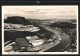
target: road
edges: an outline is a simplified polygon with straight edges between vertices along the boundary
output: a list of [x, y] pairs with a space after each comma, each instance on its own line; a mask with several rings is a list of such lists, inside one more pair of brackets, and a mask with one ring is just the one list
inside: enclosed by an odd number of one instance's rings
[[66, 48], [69, 47], [70, 43], [71, 45], [71, 40], [69, 36], [70, 35], [68, 35], [65, 33], [61, 33], [61, 31], [56, 29], [52, 29], [51, 27], [44, 25], [45, 26], [41, 26], [48, 30], [55, 33], [56, 35], [60, 36], [61, 39], [59, 44], [55, 46], [54, 47], [47, 50], [44, 52], [58, 52], [62, 51]]

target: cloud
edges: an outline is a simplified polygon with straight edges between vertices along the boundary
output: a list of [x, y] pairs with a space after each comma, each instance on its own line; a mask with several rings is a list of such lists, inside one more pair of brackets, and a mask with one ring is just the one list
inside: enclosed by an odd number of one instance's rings
[[25, 16], [26, 18], [30, 17], [31, 18], [39, 18], [37, 19], [42, 18], [42, 19], [45, 18], [55, 18], [53, 17], [58, 18], [59, 17], [63, 18], [64, 17], [65, 18], [70, 17], [68, 18], [73, 18], [74, 17], [75, 19], [77, 11], [77, 6], [3, 6], [2, 9], [3, 10], [5, 15], [7, 15], [5, 17], [12, 15]]

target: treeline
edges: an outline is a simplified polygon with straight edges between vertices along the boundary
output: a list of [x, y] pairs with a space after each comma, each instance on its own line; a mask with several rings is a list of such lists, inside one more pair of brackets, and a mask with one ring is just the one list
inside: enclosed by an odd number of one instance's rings
[[56, 22], [49, 25], [50, 26], [55, 28], [56, 27], [63, 29], [64, 28], [72, 29], [76, 28], [76, 24], [73, 24], [69, 22]]
[[52, 38], [53, 33], [52, 32], [45, 29], [45, 28], [38, 25], [36, 26], [40, 28], [41, 29], [37, 32], [37, 36], [38, 36], [43, 39], [48, 39]]

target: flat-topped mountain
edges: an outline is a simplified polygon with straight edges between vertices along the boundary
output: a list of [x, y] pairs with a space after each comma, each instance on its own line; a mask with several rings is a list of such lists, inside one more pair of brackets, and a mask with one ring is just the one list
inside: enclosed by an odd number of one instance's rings
[[3, 22], [6, 23], [19, 24], [30, 25], [31, 24], [29, 20], [28, 22], [27, 18], [26, 20], [25, 17], [15, 16], [10, 16], [12, 17], [7, 17], [7, 19]]

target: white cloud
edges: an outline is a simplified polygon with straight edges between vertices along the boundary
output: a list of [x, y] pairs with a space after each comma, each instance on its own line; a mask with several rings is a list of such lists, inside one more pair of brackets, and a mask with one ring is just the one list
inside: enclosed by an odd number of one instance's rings
[[69, 18], [73, 18], [74, 17], [75, 19], [77, 11], [77, 6], [3, 6], [2, 9], [3, 10], [5, 15], [7, 15], [5, 17], [12, 15], [15, 16], [13, 15], [24, 16], [27, 18], [27, 17], [34, 18], [43, 18], [41, 19], [46, 18], [55, 18], [53, 17], [57, 18], [61, 17], [62, 18], [67, 18], [65, 17]]

